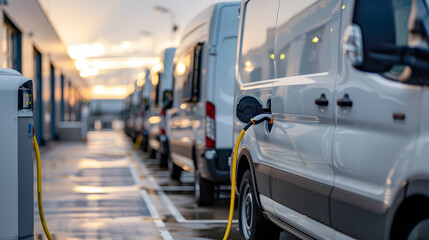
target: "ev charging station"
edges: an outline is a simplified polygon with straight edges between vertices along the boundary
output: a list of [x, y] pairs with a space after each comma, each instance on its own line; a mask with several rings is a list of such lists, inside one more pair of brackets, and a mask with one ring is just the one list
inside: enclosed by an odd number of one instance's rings
[[9, 69], [0, 69], [0, 217], [0, 239], [34, 239], [34, 185], [32, 148], [33, 136], [33, 87], [32, 80], [22, 76], [19, 72]]

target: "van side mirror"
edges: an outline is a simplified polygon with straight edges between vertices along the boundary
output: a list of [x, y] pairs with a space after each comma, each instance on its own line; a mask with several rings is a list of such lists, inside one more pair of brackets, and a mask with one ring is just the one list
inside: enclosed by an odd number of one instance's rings
[[352, 24], [346, 30], [344, 37], [344, 46], [345, 52], [351, 61], [354, 67], [360, 70], [370, 72], [387, 72], [393, 65], [393, 63], [381, 61], [374, 56], [374, 52], [384, 48], [395, 44], [395, 30], [392, 0], [379, 0], [375, 1], [371, 0], [356, 0], [353, 15]]
[[253, 117], [259, 114], [266, 112], [270, 112], [270, 110], [268, 109], [263, 108], [262, 104], [261, 103], [257, 98], [250, 96], [243, 96], [239, 98], [236, 108], [236, 116], [239, 121], [245, 124], [249, 123]]
[[[346, 54], [356, 69], [367, 72], [384, 73], [388, 71], [396, 65], [401, 65], [410, 67], [412, 72], [409, 82], [424, 85], [429, 85], [429, 49], [428, 45], [429, 21], [427, 17], [428, 13], [428, 7], [425, 0], [410, 0], [411, 6], [411, 11], [400, 12], [395, 4], [394, 0], [356, 0], [355, 5], [352, 23], [346, 30], [344, 37], [344, 49]], [[421, 42], [417, 44], [409, 39], [418, 34]], [[398, 36], [408, 40], [408, 42], [398, 43]], [[404, 22], [408, 23], [408, 27], [400, 26]], [[423, 40], [424, 44], [420, 44]]]

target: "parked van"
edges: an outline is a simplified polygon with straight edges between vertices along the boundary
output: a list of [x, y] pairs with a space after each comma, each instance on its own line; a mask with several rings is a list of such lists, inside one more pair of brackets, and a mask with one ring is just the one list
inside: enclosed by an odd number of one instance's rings
[[136, 128], [137, 124], [137, 119], [140, 113], [139, 108], [140, 101], [138, 88], [137, 87], [135, 83], [134, 90], [125, 100], [126, 101], [127, 115], [125, 121], [125, 129], [124, 127], [125, 132], [132, 140], [134, 142], [139, 134]]
[[168, 157], [167, 153], [163, 153], [159, 152], [161, 144], [165, 144], [166, 138], [162, 137], [164, 141], [160, 142], [160, 135], [166, 136], [165, 125], [166, 110], [170, 108], [172, 99], [173, 83], [174, 60], [175, 48], [166, 48], [161, 55], [161, 62], [152, 68], [150, 77], [152, 86], [151, 93], [150, 112], [147, 119], [148, 141], [152, 157], [156, 156], [159, 161], [161, 167], [167, 167], [167, 163]]
[[[429, 110], [429, 73], [428, 22], [425, 17], [428, 13], [428, 1], [364, 0], [345, 1], [335, 0], [305, 1], [299, 0], [243, 0], [241, 7], [240, 33], [234, 98], [237, 104], [244, 96], [250, 96], [273, 114], [273, 125], [266, 122], [250, 127], [243, 137], [238, 153], [237, 178], [239, 218], [239, 228], [245, 239], [265, 239], [274, 229], [266, 226], [273, 223], [301, 238], [332, 239], [402, 239], [419, 237], [428, 238], [429, 220]], [[234, 124], [234, 139], [236, 140], [245, 123], [235, 119]], [[241, 112], [245, 109], [241, 106], [234, 111]]]
[[210, 205], [213, 201], [215, 185], [224, 184], [230, 184], [228, 161], [232, 148], [233, 95], [235, 54], [237, 45], [238, 17], [238, 3], [231, 2], [214, 4], [195, 17], [187, 28], [176, 53], [175, 87], [173, 107], [170, 111], [171, 117], [169, 124], [171, 128], [170, 142], [171, 158], [174, 164], [187, 171], [195, 172], [195, 190], [197, 202], [201, 205]]
[[142, 138], [140, 147], [143, 151], [147, 151], [148, 147], [148, 133], [149, 133], [148, 129], [144, 129], [144, 122], [147, 118], [148, 116], [148, 112], [150, 108], [150, 96], [152, 85], [150, 79], [150, 69], [147, 69], [142, 72], [141, 80], [140, 78], [138, 81], [143, 81], [143, 85], [139, 90], [139, 95], [140, 99], [139, 110], [140, 114], [137, 118], [136, 131], [138, 131], [138, 133], [142, 135]]

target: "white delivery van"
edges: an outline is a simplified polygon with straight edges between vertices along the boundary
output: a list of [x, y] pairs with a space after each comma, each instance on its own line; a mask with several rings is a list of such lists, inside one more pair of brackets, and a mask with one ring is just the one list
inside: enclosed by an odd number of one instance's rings
[[169, 111], [170, 117], [169, 124], [171, 128], [171, 133], [169, 137], [171, 157], [173, 164], [187, 171], [195, 172], [195, 190], [197, 202], [201, 205], [209, 205], [213, 201], [215, 185], [230, 183], [228, 161], [232, 148], [233, 97], [235, 56], [237, 41], [238, 21], [238, 3], [230, 2], [215, 4], [202, 12], [194, 18], [186, 29], [175, 57], [175, 84], [173, 108]]
[[140, 113], [138, 117], [137, 116], [137, 121], [136, 130], [142, 135], [142, 139], [140, 147], [143, 151], [147, 151], [148, 147], [148, 129], [144, 129], [144, 121], [147, 119], [148, 113], [150, 106], [150, 96], [152, 85], [151, 87], [150, 74], [150, 69], [146, 69], [142, 72], [143, 74], [143, 85], [139, 90], [140, 103], [139, 105]]
[[[235, 90], [236, 112], [241, 114], [246, 107], [241, 101], [245, 97], [253, 98], [261, 109], [268, 108], [273, 115], [273, 125], [266, 122], [251, 127], [244, 135], [238, 153], [237, 178], [239, 227], [245, 239], [265, 239], [276, 231], [267, 226], [271, 222], [301, 238], [330, 239], [429, 239], [429, 90], [428, 5], [426, 0], [349, 0], [244, 0], [242, 4]], [[245, 122], [234, 119], [234, 136], [235, 142]]]
[[134, 84], [134, 91], [127, 97], [126, 102], [128, 110], [128, 114], [125, 125], [125, 131], [132, 140], [133, 142], [137, 140], [136, 139], [138, 135], [138, 131], [136, 130], [137, 124], [137, 119], [140, 113], [139, 108], [140, 101], [139, 94], [139, 90], [135, 82]]
[[[160, 150], [161, 144], [165, 144], [166, 138], [165, 124], [166, 110], [170, 108], [172, 99], [173, 83], [174, 60], [175, 48], [166, 48], [160, 56], [161, 62], [153, 67], [151, 71], [151, 80], [152, 88], [151, 93], [150, 112], [147, 119], [148, 141], [152, 158], [156, 156], [159, 161], [161, 167], [167, 167], [167, 163], [168, 157], [167, 153], [161, 154]], [[162, 143], [159, 139], [165, 140]], [[160, 138], [161, 136], [165, 137]]]

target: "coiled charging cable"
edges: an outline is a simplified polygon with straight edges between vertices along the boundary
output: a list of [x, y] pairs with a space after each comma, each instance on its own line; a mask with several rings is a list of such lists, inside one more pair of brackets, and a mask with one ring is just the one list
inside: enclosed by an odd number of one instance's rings
[[40, 153], [39, 148], [36, 137], [33, 134], [33, 142], [36, 155], [37, 169], [37, 191], [39, 215], [43, 229], [48, 240], [53, 240], [53, 239], [49, 231], [45, 220], [43, 208], [42, 197], [42, 185], [41, 166]]
[[257, 125], [265, 121], [267, 121], [271, 124], [273, 124], [273, 115], [268, 113], [264, 113], [256, 116], [250, 119], [250, 122], [246, 124], [244, 128], [241, 131], [236, 143], [234, 150], [233, 160], [231, 170], [231, 184], [230, 209], [229, 214], [228, 223], [223, 240], [227, 240], [228, 236], [229, 236], [232, 223], [235, 203], [235, 194], [236, 172], [236, 168], [238, 152], [241, 141], [244, 134], [252, 125]]

